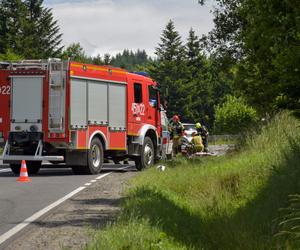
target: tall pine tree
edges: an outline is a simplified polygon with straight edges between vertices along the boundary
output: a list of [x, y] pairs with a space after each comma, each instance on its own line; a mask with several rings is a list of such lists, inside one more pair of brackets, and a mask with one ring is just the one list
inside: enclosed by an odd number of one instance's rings
[[198, 121], [206, 124], [206, 126], [209, 125], [211, 118], [212, 120], [213, 114], [212, 86], [208, 79], [208, 64], [206, 58], [202, 52], [199, 39], [194, 30], [190, 28], [189, 34], [186, 45], [187, 57], [187, 62], [189, 74], [189, 78], [187, 83], [184, 88], [187, 97], [184, 106], [184, 112], [187, 117], [189, 121], [194, 122]]
[[2, 0], [0, 3], [0, 36], [1, 34], [0, 50], [0, 54], [13, 53], [29, 59], [56, 57], [60, 55], [62, 48], [61, 44], [62, 36], [59, 32], [58, 22], [54, 20], [51, 10], [42, 6], [43, 2], [42, 0], [27, 0], [23, 1], [19, 0]]
[[26, 7], [27, 12], [25, 29], [27, 34], [26, 41], [26, 49], [23, 53], [25, 57], [38, 58], [58, 57], [60, 54], [63, 47], [61, 46], [62, 36], [59, 32], [59, 27], [56, 20], [55, 21], [53, 17], [52, 10], [48, 8], [42, 6], [44, 0], [25, 0], [24, 3]]
[[25, 20], [26, 12], [26, 8], [21, 0], [2, 0], [0, 3], [1, 15], [0, 13], [1, 23], [1, 39], [0, 46], [1, 44], [0, 50], [1, 54], [6, 54], [8, 50], [16, 54], [21, 55], [23, 50], [24, 38], [26, 34], [24, 31], [24, 27], [26, 24], [26, 18]]
[[153, 65], [149, 68], [150, 74], [156, 81], [160, 83], [163, 97], [167, 100], [168, 104], [168, 111], [169, 115], [178, 114], [184, 119], [183, 106], [186, 97], [184, 91], [184, 87], [187, 78], [186, 74], [188, 74], [185, 58], [186, 53], [179, 34], [175, 29], [174, 22], [170, 20], [163, 31], [161, 37], [161, 42], [156, 49], [156, 53], [158, 60], [152, 64]]

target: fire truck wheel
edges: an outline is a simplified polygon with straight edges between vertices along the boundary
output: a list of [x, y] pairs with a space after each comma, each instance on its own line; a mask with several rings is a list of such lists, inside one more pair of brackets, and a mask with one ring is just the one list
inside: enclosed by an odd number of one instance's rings
[[[41, 162], [30, 162], [30, 161], [26, 164], [27, 166], [27, 170], [29, 175], [32, 174], [37, 174], [39, 171], [41, 166]], [[15, 175], [19, 175], [20, 174], [20, 170], [21, 164], [10, 164], [10, 167], [12, 171]]]
[[172, 154], [166, 154], [167, 161], [168, 160], [172, 160]]
[[141, 153], [141, 156], [135, 159], [135, 165], [138, 170], [142, 170], [143, 169], [151, 166], [154, 164], [154, 160], [155, 156], [153, 143], [151, 139], [149, 137], [145, 137], [144, 142]]
[[27, 164], [27, 168], [29, 176], [31, 174], [37, 174], [39, 171], [41, 167], [42, 162], [40, 161], [29, 161]]
[[101, 171], [103, 163], [104, 156], [103, 155], [103, 148], [102, 144], [98, 138], [94, 138], [91, 143], [91, 145], [88, 154], [88, 166], [87, 170], [89, 174], [97, 174]]
[[20, 174], [20, 170], [21, 164], [10, 164], [10, 167], [12, 171], [15, 175], [19, 175]]

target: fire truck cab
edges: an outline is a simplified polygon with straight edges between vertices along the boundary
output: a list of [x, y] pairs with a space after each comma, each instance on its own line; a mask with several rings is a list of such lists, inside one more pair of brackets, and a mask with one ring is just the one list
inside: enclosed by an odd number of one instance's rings
[[125, 70], [108, 66], [98, 66], [54, 59], [44, 60], [29, 60], [17, 62], [0, 62], [0, 142], [5, 146], [1, 158], [5, 163], [9, 163], [13, 173], [19, 174], [21, 160], [27, 160], [28, 173], [37, 173], [41, 166], [42, 161], [62, 162], [71, 167], [76, 174], [97, 174], [101, 171], [104, 157], [116, 161], [129, 158], [135, 161], [136, 168], [140, 170], [151, 165], [163, 155], [160, 98], [158, 84], [149, 77], [135, 73], [130, 73]]

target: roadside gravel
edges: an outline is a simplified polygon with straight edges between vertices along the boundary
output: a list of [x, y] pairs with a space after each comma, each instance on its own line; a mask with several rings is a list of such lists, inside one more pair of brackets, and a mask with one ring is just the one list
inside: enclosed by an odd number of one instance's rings
[[54, 210], [25, 229], [27, 231], [10, 244], [3, 249], [8, 250], [42, 250], [80, 249], [86, 245], [92, 238], [92, 234], [89, 229], [103, 228], [109, 222], [113, 221], [120, 208], [120, 204], [122, 200], [122, 193], [124, 189], [128, 184], [128, 180], [138, 173], [133, 169], [122, 172], [115, 172], [100, 180], [94, 183], [78, 194], [70, 199]]

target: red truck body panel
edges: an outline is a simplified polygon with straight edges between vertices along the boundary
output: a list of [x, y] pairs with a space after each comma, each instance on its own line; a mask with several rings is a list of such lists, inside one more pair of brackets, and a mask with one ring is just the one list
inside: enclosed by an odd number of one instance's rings
[[[41, 125], [37, 122], [37, 126], [41, 126], [41, 132], [43, 133], [43, 141], [59, 148], [72, 149], [89, 149], [92, 138], [97, 135], [102, 138], [106, 150], [114, 150], [127, 151], [129, 146], [128, 143], [128, 137], [143, 137], [145, 132], [145, 127], [153, 129], [155, 131], [158, 141], [161, 135], [161, 125], [159, 93], [151, 90], [158, 86], [153, 80], [147, 77], [128, 72], [122, 69], [109, 66], [100, 66], [73, 62], [69, 62], [67, 69], [61, 73], [62, 84], [56, 86], [50, 69], [51, 65], [47, 68], [22, 67], [0, 68], [0, 139], [2, 135], [4, 141], [8, 140], [9, 133], [13, 130], [19, 129], [18, 127], [26, 126], [27, 120], [19, 126], [12, 118], [12, 79], [16, 79], [29, 77], [31, 78], [38, 77], [42, 78], [42, 112]], [[62, 120], [60, 129], [50, 129], [55, 111], [49, 110], [57, 108], [51, 101], [55, 103], [52, 99], [50, 90], [57, 94], [56, 89], [62, 88], [62, 100], [60, 104], [62, 108]], [[99, 96], [99, 106], [97, 103], [97, 98], [92, 99], [95, 105], [89, 104], [89, 101], [95, 93], [90, 93], [90, 86], [96, 87], [100, 85], [107, 90], [107, 96], [102, 93], [103, 97], [107, 98], [107, 107], [101, 107], [104, 102]], [[78, 104], [74, 92], [76, 88], [78, 98], [83, 100], [82, 106], [86, 107], [87, 111], [82, 108], [82, 116], [86, 116], [86, 124], [81, 125], [71, 124], [77, 119], [75, 106], [79, 109], [82, 107]], [[107, 119], [102, 121], [94, 121], [89, 119], [89, 109], [96, 113], [100, 109], [107, 109]], [[123, 106], [119, 103], [118, 96], [125, 98], [126, 102]], [[125, 118], [124, 125], [120, 119], [120, 125], [118, 125], [118, 115]], [[157, 97], [151, 99], [150, 94], [151, 91], [157, 93]], [[29, 94], [23, 101], [24, 105], [31, 99]], [[79, 87], [84, 91], [81, 97]], [[110, 109], [115, 109], [115, 113], [110, 113]], [[115, 125], [111, 124], [112, 120], [115, 120]], [[116, 105], [120, 105], [120, 110]], [[120, 111], [120, 114], [115, 114]]]

